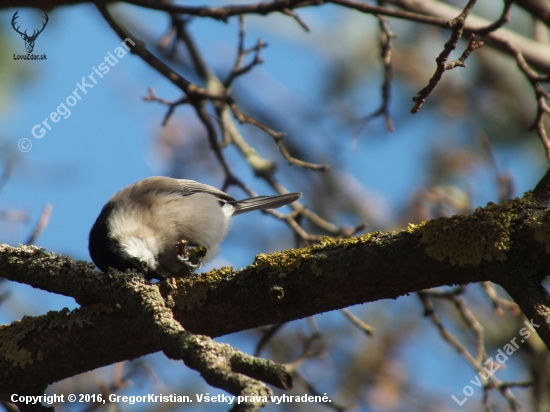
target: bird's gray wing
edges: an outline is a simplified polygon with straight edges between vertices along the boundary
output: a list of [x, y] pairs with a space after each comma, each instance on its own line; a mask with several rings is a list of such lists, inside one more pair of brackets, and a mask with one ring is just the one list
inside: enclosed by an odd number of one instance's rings
[[[293, 193], [271, 196], [261, 196], [237, 201], [232, 197], [226, 193], [212, 186], [204, 184], [192, 180], [172, 178], [157, 176], [145, 179], [127, 187], [117, 194], [113, 199], [118, 197], [123, 198], [131, 198], [146, 203], [151, 201], [150, 194], [157, 194], [188, 196], [200, 193], [207, 193], [217, 197], [220, 201], [232, 204], [235, 208], [234, 215], [256, 210], [281, 207], [294, 201], [301, 197], [301, 193]], [[122, 191], [132, 191], [127, 195], [122, 195]]]
[[274, 208], [278, 208], [293, 202], [301, 197], [302, 193], [287, 193], [287, 194], [268, 196], [260, 196], [252, 198], [240, 200], [236, 202], [235, 209], [233, 215], [236, 215], [256, 210]]
[[190, 195], [198, 193], [208, 193], [213, 195], [220, 199], [225, 200], [231, 202], [235, 202], [235, 199], [226, 193], [212, 186], [200, 183], [192, 180], [182, 179], [177, 179], [181, 190], [182, 195]]
[[226, 193], [212, 186], [200, 183], [192, 180], [180, 179], [158, 176], [148, 178], [144, 179], [124, 189], [133, 192], [129, 195], [135, 199], [145, 198], [150, 194], [158, 194], [171, 195], [175, 194], [183, 196], [187, 196], [199, 193], [208, 193], [213, 195], [219, 199], [233, 203], [237, 201]]

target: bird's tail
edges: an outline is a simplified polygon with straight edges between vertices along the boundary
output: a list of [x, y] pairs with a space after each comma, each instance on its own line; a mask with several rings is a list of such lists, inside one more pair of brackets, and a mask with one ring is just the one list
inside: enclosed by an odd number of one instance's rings
[[256, 210], [274, 208], [278, 208], [293, 202], [301, 197], [302, 193], [289, 193], [285, 194], [272, 196], [261, 196], [237, 201], [233, 215], [236, 215]]

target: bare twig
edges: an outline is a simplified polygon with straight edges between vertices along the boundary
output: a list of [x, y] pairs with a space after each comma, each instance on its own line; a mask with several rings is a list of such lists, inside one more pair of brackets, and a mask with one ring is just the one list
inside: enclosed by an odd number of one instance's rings
[[[11, 296], [11, 292], [10, 291], [0, 292], [0, 305], [1, 305]], [[6, 281], [6, 279], [4, 278], [0, 278], [0, 285]]]
[[505, 314], [504, 313], [501, 306], [494, 286], [491, 282], [488, 281], [482, 282], [482, 286], [487, 296], [492, 303], [494, 308], [497, 315], [497, 316], [501, 317]]
[[310, 32], [310, 28], [308, 24], [295, 12], [289, 9], [283, 9], [282, 12], [284, 14], [293, 17], [297, 22], [306, 32]]
[[[252, 4], [234, 5], [230, 5], [221, 7], [195, 6], [188, 6], [170, 3], [165, 3], [152, 0], [128, 0], [127, 3], [133, 4], [148, 8], [175, 13], [185, 14], [191, 16], [209, 17], [215, 19], [225, 21], [232, 16], [246, 14], [254, 14], [265, 15], [278, 12], [288, 15], [288, 11], [315, 5], [319, 5], [319, 0], [279, 0], [275, 2], [267, 1]], [[376, 6], [356, 0], [328, 0], [327, 2], [333, 3], [365, 13], [389, 16], [417, 22], [438, 25], [443, 28], [446, 22], [441, 19], [428, 16], [422, 14]]]
[[514, 189], [513, 178], [509, 173], [502, 173], [497, 166], [495, 158], [489, 141], [485, 133], [480, 133], [479, 138], [485, 157], [494, 173], [498, 192], [498, 201], [499, 203], [507, 200], [512, 197]]
[[450, 39], [445, 45], [444, 49], [436, 59], [437, 65], [436, 71], [425, 88], [418, 92], [417, 96], [413, 97], [415, 104], [411, 110], [411, 113], [416, 113], [421, 109], [430, 93], [433, 91], [441, 79], [445, 71], [450, 70], [456, 67], [466, 67], [465, 61], [473, 51], [482, 46], [483, 46], [483, 42], [476, 42], [473, 33], [470, 37], [469, 43], [462, 55], [458, 60], [447, 62], [447, 59], [451, 52], [455, 49], [458, 42], [462, 35], [464, 20], [457, 17], [457, 20], [449, 22], [449, 26], [455, 27]]
[[[290, 206], [294, 209], [296, 213], [299, 213], [320, 229], [329, 234], [336, 237], [339, 236], [347, 236], [351, 235], [343, 229], [331, 223], [298, 202], [293, 202]], [[286, 193], [288, 192], [280, 182], [276, 178], [273, 173], [262, 177], [279, 193]], [[315, 239], [321, 240], [323, 236], [316, 236]], [[274, 211], [272, 212], [279, 213]]]
[[391, 92], [391, 84], [393, 73], [391, 56], [392, 48], [392, 38], [396, 36], [391, 31], [385, 18], [377, 15], [377, 17], [381, 34], [380, 39], [380, 49], [384, 70], [384, 80], [382, 86], [382, 102], [380, 107], [375, 111], [359, 120], [360, 124], [358, 130], [355, 134], [356, 138], [367, 123], [374, 118], [383, 115], [386, 123], [386, 129], [390, 132], [394, 131], [393, 123], [390, 112], [389, 107]]
[[[111, 403], [110, 400], [109, 395], [117, 392], [131, 385], [133, 379], [137, 377], [141, 374], [152, 374], [152, 372], [145, 362], [133, 363], [132, 365], [126, 373], [122, 373], [124, 368], [125, 362], [118, 362], [114, 368], [112, 381], [108, 384], [100, 384], [100, 389], [98, 392], [102, 393], [104, 399], [107, 403]], [[81, 412], [90, 412], [99, 409], [105, 408], [105, 405], [101, 402], [92, 402]]]
[[226, 187], [232, 184], [238, 185], [241, 187], [246, 187], [233, 173], [225, 157], [222, 152], [217, 139], [217, 134], [209, 114], [206, 109], [204, 102], [200, 102], [194, 104], [197, 114], [207, 131], [208, 140], [209, 140], [211, 148], [214, 152], [217, 159], [223, 168], [226, 176], [226, 181], [223, 190], [226, 190]]
[[47, 203], [44, 208], [40, 218], [35, 228], [25, 243], [27, 245], [32, 245], [43, 231], [46, 227], [49, 221], [53, 207], [53, 206]]
[[241, 123], [245, 123], [253, 125], [257, 127], [272, 137], [277, 145], [281, 154], [290, 165], [296, 165], [303, 168], [320, 171], [326, 171], [329, 167], [325, 164], [318, 164], [306, 162], [295, 158], [290, 155], [284, 146], [282, 142], [286, 134], [275, 131], [257, 120], [241, 112], [238, 108], [235, 103], [230, 103], [229, 106], [235, 116]]
[[[448, 29], [448, 19], [439, 15], [444, 14], [448, 11], [453, 9], [449, 6], [444, 6], [439, 2], [392, 0], [392, 3], [396, 4], [404, 10], [395, 9], [377, 6], [358, 0], [327, 0], [323, 2], [316, 0], [297, 0], [261, 1], [257, 3], [238, 5], [231, 5], [219, 7], [199, 6], [188, 6], [165, 2], [160, 2], [153, 0], [128, 0], [127, 3], [138, 5], [146, 8], [193, 16], [207, 17], [223, 21], [227, 21], [229, 17], [244, 14], [252, 14], [267, 15], [271, 13], [283, 13], [287, 10], [294, 10], [311, 6], [318, 6], [324, 3], [332, 3], [367, 14], [392, 17]], [[506, 48], [501, 46], [502, 41], [512, 39], [521, 41], [527, 60], [534, 65], [548, 67], [548, 61], [545, 57], [541, 57], [541, 47], [533, 47], [531, 40], [501, 28], [498, 34], [490, 31], [486, 36], [488, 41], [497, 48], [506, 52]], [[474, 25], [468, 25], [467, 29], [470, 33], [477, 30], [479, 26], [485, 27], [491, 23], [476, 16]], [[519, 4], [533, 13], [530, 7], [532, 2], [523, 1]], [[545, 22], [549, 20], [547, 16], [534, 13], [538, 17], [543, 17]], [[431, 11], [437, 7], [437, 11]]]
[[458, 16], [447, 22], [447, 27], [453, 30], [450, 38], [445, 45], [443, 50], [436, 59], [437, 67], [435, 72], [427, 86], [420, 91], [412, 100], [416, 103], [411, 110], [411, 113], [417, 113], [422, 107], [428, 96], [435, 88], [442, 77], [444, 71], [452, 69], [458, 66], [465, 67], [464, 62], [472, 51], [483, 45], [483, 43], [475, 43], [475, 36], [471, 36], [469, 44], [460, 59], [452, 62], [447, 62], [449, 55], [455, 48], [462, 35], [466, 19], [470, 13], [477, 0], [469, 0], [466, 6]]
[[302, 343], [302, 349], [301, 353], [299, 357], [293, 361], [285, 364], [285, 367], [288, 372], [292, 373], [296, 372], [300, 365], [302, 365], [306, 360], [311, 358], [320, 356], [325, 353], [325, 345], [323, 339], [322, 334], [317, 328], [311, 335], [307, 336], [299, 336]]
[[[482, 401], [487, 411], [493, 411], [489, 403], [489, 394], [492, 389], [497, 389], [501, 392], [508, 389], [513, 387], [526, 388], [534, 386], [534, 381], [521, 381], [519, 382], [501, 382], [497, 384], [493, 387], [485, 386], [483, 388], [483, 397]], [[514, 410], [521, 411], [521, 409], [512, 409]]]
[[504, 6], [501, 15], [498, 20], [482, 29], [475, 30], [475, 34], [480, 36], [484, 36], [491, 32], [492, 32], [500, 28], [511, 20], [511, 8], [515, 1], [516, 0], [504, 0]]
[[[323, 394], [318, 391], [312, 384], [297, 371], [294, 371], [293, 376], [294, 381], [298, 384], [305, 388], [308, 392], [314, 396], [323, 396]], [[358, 405], [351, 405], [345, 406], [335, 402], [331, 401], [330, 403], [323, 403], [323, 405], [338, 412], [344, 412], [358, 409]]]
[[357, 327], [366, 334], [370, 336], [374, 336], [375, 328], [365, 323], [346, 308], [339, 309], [353, 325]]
[[[262, 161], [257, 154], [244, 140], [227, 115], [227, 106], [219, 100], [216, 107], [220, 120], [225, 142], [232, 141], [240, 148], [242, 153], [248, 158], [250, 164], [254, 166], [255, 175], [263, 177], [271, 176], [274, 170], [274, 163], [267, 161]], [[255, 119], [242, 113], [234, 102], [230, 102], [229, 106], [237, 119], [242, 123], [249, 123], [259, 128], [274, 138], [284, 158], [292, 164], [315, 170], [326, 170], [329, 166], [314, 164], [302, 161], [291, 156], [286, 150], [281, 140], [282, 134], [271, 129]], [[185, 43], [189, 50], [198, 73], [206, 79], [208, 89], [212, 88], [217, 89], [226, 89], [209, 69], [199, 53], [187, 30], [182, 30], [181, 34]], [[250, 51], [244, 49], [244, 44], [245, 30], [244, 19], [241, 19], [239, 34], [239, 42], [238, 53], [233, 73], [238, 73], [244, 57]], [[260, 42], [251, 50], [259, 52], [265, 45]], [[231, 75], [225, 83], [230, 83]], [[288, 192], [285, 190], [279, 193]]]
[[550, 100], [550, 95], [541, 85], [542, 82], [550, 82], [550, 75], [540, 75], [532, 69], [531, 69], [520, 51], [515, 45], [510, 42], [503, 42], [503, 43], [514, 57], [519, 68], [524, 74], [529, 81], [535, 93], [537, 104], [537, 113], [534, 121], [531, 130], [536, 130], [540, 140], [546, 151], [547, 160], [550, 165], [550, 143], [544, 123], [544, 118], [545, 114], [550, 114], [550, 108], [548, 105], [548, 100]]
[[[252, 69], [256, 65], [263, 63], [263, 61], [260, 56], [260, 53], [263, 48], [267, 47], [267, 43], [264, 43], [260, 38], [255, 46], [249, 49], [244, 49], [244, 42], [246, 30], [245, 29], [245, 17], [241, 15], [239, 17], [240, 26], [239, 35], [238, 51], [236, 61], [231, 71], [223, 84], [228, 93], [233, 82], [237, 77], [246, 73]], [[255, 52], [253, 60], [248, 64], [244, 66], [243, 65], [244, 58], [251, 52]]]
[[6, 163], [4, 166], [4, 168], [0, 177], [0, 193], [9, 179], [10, 176], [13, 168], [13, 164], [14, 160], [11, 156], [7, 158]]
[[168, 106], [169, 108], [162, 122], [162, 126], [166, 126], [168, 123], [174, 112], [176, 107], [180, 105], [185, 104], [189, 102], [189, 97], [185, 96], [178, 100], [172, 102], [165, 99], [159, 98], [156, 94], [154, 89], [151, 86], [148, 90], [150, 95], [142, 97], [146, 101], [156, 101], [163, 104]]
[[[274, 176], [275, 167], [274, 163], [259, 156], [257, 152], [251, 147], [246, 142], [236, 127], [231, 117], [227, 105], [221, 101], [213, 101], [219, 117], [224, 141], [234, 143], [247, 160], [256, 175], [263, 178], [279, 193], [285, 193], [289, 191], [277, 182]], [[207, 89], [217, 91], [225, 87], [209, 68], [199, 52], [189, 33], [183, 26], [180, 34], [188, 49], [198, 74], [206, 81]], [[302, 214], [316, 225], [331, 234], [336, 236], [342, 234], [342, 230], [331, 224], [312, 212], [295, 202], [292, 206], [298, 212], [303, 210]], [[297, 223], [292, 216], [282, 214], [276, 211], [270, 210], [267, 213], [287, 222], [292, 229], [305, 241], [320, 241], [323, 236], [315, 236], [307, 234]], [[256, 194], [231, 174], [227, 174], [226, 168], [226, 183], [223, 188], [230, 184], [236, 184], [252, 196]], [[251, 117], [245, 118], [273, 136], [279, 134]], [[244, 42], [245, 30], [244, 21], [241, 21], [239, 33], [239, 50], [244, 50]], [[303, 162], [307, 166], [322, 169], [329, 166], [311, 164]], [[237, 107], [235, 103], [232, 103], [233, 112], [245, 117]], [[289, 156], [281, 142], [279, 145], [292, 161], [302, 162]], [[219, 145], [213, 150], [220, 151], [219, 156], [223, 156]], [[238, 52], [238, 56], [243, 56], [242, 52]]]
[[145, 46], [143, 42], [137, 39], [115, 21], [112, 17], [107, 8], [105, 3], [101, 0], [96, 0], [94, 3], [101, 14], [106, 21], [120, 38], [121, 40], [126, 41], [127, 39], [132, 40], [127, 42], [131, 53], [138, 55], [147, 63], [170, 81], [188, 95], [190, 99], [197, 100], [205, 99], [226, 101], [231, 99], [228, 96], [211, 94], [201, 87], [189, 81], [169, 67], [150, 52]]
[[275, 335], [285, 324], [284, 323], [281, 323], [270, 326], [267, 330], [265, 330], [261, 338], [258, 342], [256, 346], [256, 348], [254, 352], [254, 356], [258, 357], [269, 342]]
[[[519, 412], [521, 409], [516, 399], [507, 386], [501, 386], [501, 381], [493, 375], [489, 375], [482, 365], [486, 361], [485, 356], [480, 358], [481, 354], [485, 354], [484, 348], [480, 348], [479, 337], [477, 347], [478, 355], [476, 360], [470, 353], [446, 327], [444, 326], [433, 305], [429, 298], [430, 294], [425, 291], [419, 291], [418, 295], [424, 307], [425, 312], [425, 316], [429, 316], [438, 329], [442, 337], [446, 341], [460, 353], [480, 375], [485, 381], [484, 388], [491, 389], [497, 389], [505, 398], [513, 411]], [[464, 312], [464, 305], [460, 303], [457, 307], [463, 318], [471, 328], [474, 327], [479, 329], [480, 325], [476, 326], [477, 321], [469, 311]], [[441, 296], [457, 297], [453, 293]]]

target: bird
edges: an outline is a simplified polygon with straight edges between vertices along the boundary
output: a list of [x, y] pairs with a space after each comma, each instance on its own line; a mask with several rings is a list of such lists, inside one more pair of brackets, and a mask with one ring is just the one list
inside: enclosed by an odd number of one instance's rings
[[[177, 276], [184, 269], [183, 273], [189, 273], [201, 264], [210, 261], [216, 256], [220, 245], [229, 228], [229, 224], [232, 216], [256, 210], [281, 207], [295, 201], [301, 197], [302, 193], [291, 193], [269, 196], [258, 196], [237, 201], [226, 193], [214, 187], [191, 180], [154, 176], [139, 181], [120, 190], [105, 204], [91, 229], [89, 237], [89, 252], [93, 262], [103, 272], [107, 274], [110, 268], [123, 272], [133, 269], [142, 274], [149, 280]], [[206, 247], [206, 252], [198, 264], [193, 263], [187, 258], [186, 247]]]

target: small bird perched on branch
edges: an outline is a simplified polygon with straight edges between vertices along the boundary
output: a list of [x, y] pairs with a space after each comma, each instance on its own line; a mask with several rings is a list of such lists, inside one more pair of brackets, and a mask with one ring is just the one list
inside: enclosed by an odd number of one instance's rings
[[[214, 258], [229, 227], [230, 218], [235, 215], [255, 210], [281, 207], [293, 202], [301, 197], [301, 193], [293, 193], [271, 196], [261, 196], [237, 201], [226, 193], [211, 186], [189, 180], [164, 177], [151, 177], [126, 187], [115, 194], [105, 205], [90, 231], [89, 242], [89, 252], [94, 263], [101, 271], [106, 272], [111, 268], [121, 271], [134, 269], [145, 275], [147, 279], [163, 279], [167, 276], [173, 276], [186, 267], [188, 273], [198, 266]], [[188, 257], [187, 246], [207, 248], [204, 255], [197, 264]]]

